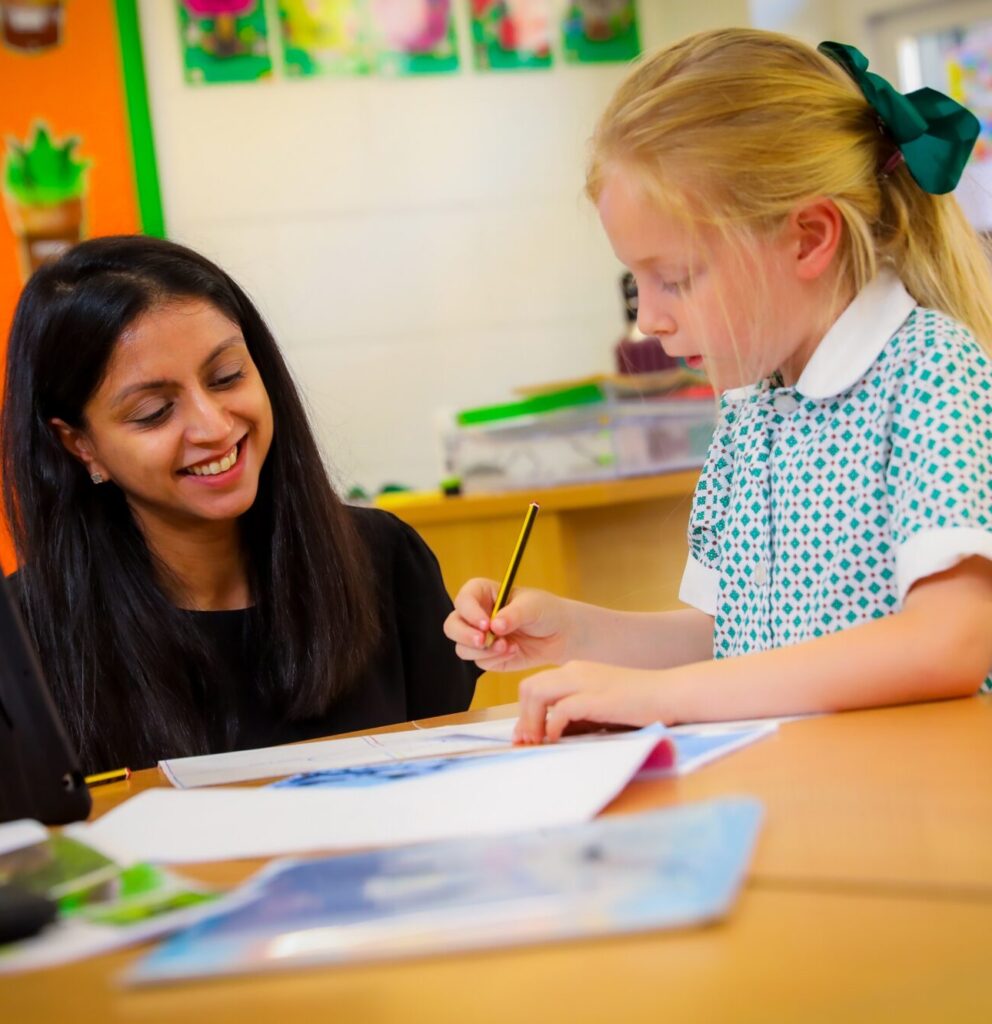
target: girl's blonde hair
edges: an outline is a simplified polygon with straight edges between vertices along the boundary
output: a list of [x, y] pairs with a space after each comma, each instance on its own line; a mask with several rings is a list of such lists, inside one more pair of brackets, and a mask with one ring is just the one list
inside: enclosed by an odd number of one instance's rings
[[895, 150], [859, 88], [837, 64], [799, 41], [778, 33], [736, 28], [698, 33], [663, 50], [636, 66], [614, 95], [594, 133], [585, 191], [596, 203], [610, 168], [618, 164], [636, 171], [654, 193], [704, 209], [706, 220], [731, 231], [763, 233], [783, 224], [796, 205], [812, 197], [827, 196], [837, 204], [846, 228], [839, 252], [840, 282], [857, 292], [874, 277], [880, 265], [891, 265], [919, 304], [945, 312], [970, 328], [987, 349], [992, 350], [992, 272], [982, 245], [952, 195], [929, 195], [916, 184], [903, 163], [886, 175], [880, 172]]

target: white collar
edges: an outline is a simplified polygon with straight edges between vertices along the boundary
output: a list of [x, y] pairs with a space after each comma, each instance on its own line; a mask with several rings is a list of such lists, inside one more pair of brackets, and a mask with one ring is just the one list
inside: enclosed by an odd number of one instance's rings
[[[795, 390], [804, 396], [815, 399], [832, 397], [846, 390], [859, 380], [877, 358], [887, 343], [918, 305], [893, 271], [884, 268], [857, 295], [828, 330], [813, 353], [795, 385]], [[725, 399], [738, 402], [759, 390], [762, 385], [754, 384], [725, 391]]]
[[856, 383], [876, 360], [887, 343], [918, 305], [892, 270], [883, 269], [858, 294], [829, 329], [813, 353], [795, 385], [796, 390], [804, 396], [815, 399], [833, 397]]

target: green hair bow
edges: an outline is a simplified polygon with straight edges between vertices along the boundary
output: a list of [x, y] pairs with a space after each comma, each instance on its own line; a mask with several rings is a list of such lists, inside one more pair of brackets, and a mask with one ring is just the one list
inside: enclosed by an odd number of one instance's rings
[[928, 193], [943, 194], [952, 191], [958, 182], [976, 141], [980, 128], [979, 121], [969, 110], [946, 95], [927, 87], [902, 95], [883, 77], [868, 71], [868, 60], [856, 47], [826, 40], [817, 47], [819, 51], [839, 64], [853, 79], [877, 114], [886, 132], [897, 145], [914, 180]]

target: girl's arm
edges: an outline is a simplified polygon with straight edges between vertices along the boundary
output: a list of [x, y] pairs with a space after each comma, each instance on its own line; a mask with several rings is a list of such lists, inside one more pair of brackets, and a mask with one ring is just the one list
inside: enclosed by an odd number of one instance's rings
[[965, 696], [976, 692], [992, 666], [992, 562], [975, 556], [949, 570], [917, 582], [907, 597], [903, 609], [896, 614], [801, 644], [733, 658], [713, 660], [660, 671], [621, 669], [582, 661], [530, 677], [521, 683], [521, 714], [515, 737], [518, 742], [539, 742], [543, 737], [556, 741], [569, 721], [587, 721], [643, 725], [659, 720], [667, 724], [833, 711]]
[[[499, 584], [495, 581], [478, 578], [466, 582], [455, 599], [455, 608], [443, 626], [446, 635], [456, 643], [456, 652], [462, 659], [476, 662], [483, 671], [508, 671], [578, 660], [603, 662], [634, 668], [666, 668], [712, 657], [713, 617], [695, 609], [656, 613], [635, 613], [615, 611], [564, 598], [540, 590], [525, 588], [514, 591], [508, 604], [490, 621], [490, 616]], [[486, 647], [486, 633], [491, 630], [496, 640]]]
[[609, 663], [620, 667], [639, 668], [672, 668], [712, 658], [714, 618], [697, 609], [687, 608], [663, 612], [643, 613], [616, 611], [578, 602], [569, 602], [579, 606], [577, 613], [579, 627], [575, 633], [573, 659]]

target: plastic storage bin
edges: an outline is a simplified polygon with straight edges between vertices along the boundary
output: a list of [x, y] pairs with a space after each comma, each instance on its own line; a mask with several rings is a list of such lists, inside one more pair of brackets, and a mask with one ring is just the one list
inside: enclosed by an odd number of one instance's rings
[[603, 399], [534, 414], [502, 415], [497, 419], [449, 425], [441, 434], [444, 473], [460, 476], [463, 494], [599, 480], [701, 466], [712, 435], [717, 408], [715, 398], [662, 398], [619, 400]]

